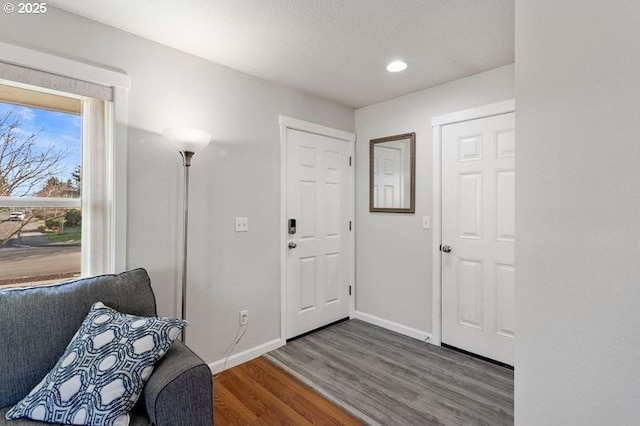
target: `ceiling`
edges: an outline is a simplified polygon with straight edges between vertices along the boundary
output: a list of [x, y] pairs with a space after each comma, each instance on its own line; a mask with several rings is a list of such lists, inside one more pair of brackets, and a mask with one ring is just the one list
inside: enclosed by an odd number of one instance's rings
[[[514, 0], [137, 0], [49, 0], [51, 5], [258, 77], [320, 96], [356, 108], [393, 98], [514, 62]], [[385, 65], [393, 59], [404, 59], [410, 67], [402, 73], [393, 74], [386, 72]]]

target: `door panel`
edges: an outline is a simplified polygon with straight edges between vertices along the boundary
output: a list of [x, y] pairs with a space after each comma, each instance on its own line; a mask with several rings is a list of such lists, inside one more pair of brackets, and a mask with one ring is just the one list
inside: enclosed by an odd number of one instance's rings
[[511, 113], [442, 126], [442, 244], [452, 246], [451, 252], [442, 252], [442, 342], [484, 356], [513, 365], [514, 312], [515, 164], [515, 116]]
[[458, 324], [478, 329], [482, 329], [483, 322], [482, 317], [483, 311], [482, 307], [483, 297], [483, 285], [482, 262], [476, 260], [460, 258], [458, 261], [457, 302]]
[[495, 179], [496, 185], [496, 203], [497, 207], [496, 212], [496, 241], [514, 242], [515, 226], [515, 170], [497, 170]]
[[515, 334], [514, 331], [514, 307], [513, 303], [515, 296], [515, 284], [514, 275], [515, 269], [512, 264], [505, 264], [497, 263], [496, 268], [497, 308], [497, 333], [507, 337], [513, 338]]
[[287, 339], [349, 316], [349, 279], [350, 239], [348, 234], [350, 185], [349, 156], [351, 148], [349, 143], [328, 137], [296, 130], [287, 129], [287, 219], [297, 219], [297, 234], [289, 235], [287, 243], [295, 245], [287, 251], [286, 287], [287, 295]]
[[482, 174], [477, 172], [462, 173], [458, 176], [459, 210], [459, 238], [470, 239], [482, 239], [482, 210], [483, 206], [482, 201]]

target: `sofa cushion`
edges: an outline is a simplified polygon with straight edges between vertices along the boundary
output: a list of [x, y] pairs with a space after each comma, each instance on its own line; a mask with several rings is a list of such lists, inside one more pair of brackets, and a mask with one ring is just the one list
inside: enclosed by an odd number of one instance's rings
[[56, 363], [89, 311], [94, 302], [100, 301], [121, 312], [143, 316], [156, 316], [155, 302], [148, 275], [142, 268], [116, 275], [106, 275], [51, 285], [38, 286], [26, 288], [15, 288], [0, 290], [0, 373], [2, 384], [0, 391], [0, 407], [13, 405], [26, 395], [47, 373]]
[[154, 367], [155, 363], [165, 354], [175, 339], [186, 325], [185, 321], [167, 318], [146, 317], [124, 314], [107, 307], [98, 301], [92, 307], [89, 313], [58, 362], [42, 381], [21, 401], [6, 414], [7, 419], [26, 417], [47, 422], [82, 425], [128, 426], [130, 418], [130, 413]]

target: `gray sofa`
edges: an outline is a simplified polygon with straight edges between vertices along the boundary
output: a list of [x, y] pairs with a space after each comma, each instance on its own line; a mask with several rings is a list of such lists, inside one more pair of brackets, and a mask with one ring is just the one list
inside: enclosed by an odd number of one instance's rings
[[[43, 423], [24, 419], [5, 421], [5, 415], [9, 408], [29, 393], [56, 363], [87, 314], [92, 304], [98, 301], [121, 312], [144, 316], [157, 316], [155, 300], [146, 270], [137, 269], [117, 275], [106, 275], [51, 285], [0, 290], [0, 425], [20, 426], [25, 425], [43, 425]], [[213, 425], [213, 395], [211, 371], [205, 363], [180, 341], [176, 341], [164, 357], [157, 363], [131, 416], [131, 425], [186, 426]]]

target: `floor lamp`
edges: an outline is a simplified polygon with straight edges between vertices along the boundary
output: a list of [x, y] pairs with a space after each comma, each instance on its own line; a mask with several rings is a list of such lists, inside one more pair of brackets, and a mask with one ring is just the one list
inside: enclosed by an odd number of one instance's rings
[[[211, 137], [209, 133], [201, 130], [189, 128], [169, 128], [163, 130], [163, 135], [179, 152], [182, 158], [184, 173], [183, 208], [182, 276], [181, 283], [181, 319], [186, 320], [187, 310], [186, 302], [187, 300], [187, 265], [188, 243], [188, 216], [189, 194], [189, 172], [193, 155], [199, 150], [203, 149], [209, 144]], [[186, 330], [182, 330], [182, 341], [186, 343]]]

